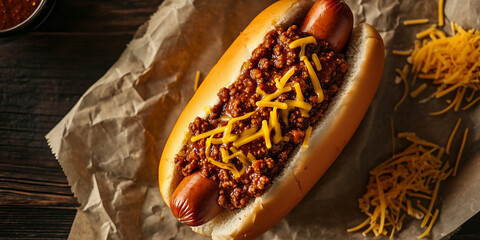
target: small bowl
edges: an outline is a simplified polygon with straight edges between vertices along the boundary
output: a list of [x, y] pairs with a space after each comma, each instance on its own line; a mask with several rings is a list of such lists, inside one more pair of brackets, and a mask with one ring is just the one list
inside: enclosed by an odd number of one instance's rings
[[5, 29], [0, 29], [0, 37], [8, 37], [19, 34], [28, 32], [38, 27], [45, 21], [52, 11], [56, 1], [54, 0], [41, 0], [38, 7], [34, 11], [29, 17], [22, 22], [12, 27]]

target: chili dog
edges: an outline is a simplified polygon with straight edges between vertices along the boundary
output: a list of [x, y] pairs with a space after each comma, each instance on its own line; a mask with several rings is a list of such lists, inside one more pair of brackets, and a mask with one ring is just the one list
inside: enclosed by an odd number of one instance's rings
[[[317, 41], [326, 41], [324, 48], [341, 52], [352, 35], [353, 19], [351, 11], [343, 1], [335, 0], [321, 0], [314, 4], [310, 1], [286, 0], [272, 5], [259, 15], [252, 22], [232, 45], [209, 74], [178, 120], [168, 140], [162, 155], [159, 171], [159, 182], [162, 195], [176, 217], [183, 223], [194, 227], [195, 231], [216, 238], [249, 238], [257, 236], [272, 226], [282, 218], [293, 208], [333, 162], [355, 130], [368, 107], [378, 85], [383, 67], [383, 42], [377, 32], [365, 23], [354, 32], [350, 45], [359, 44], [363, 47], [355, 46], [351, 47], [350, 71], [339, 91], [329, 95], [330, 88], [317, 90], [314, 82], [310, 94], [304, 89], [308, 101], [302, 95], [302, 88], [296, 86], [287, 78], [278, 80], [275, 87], [267, 95], [260, 87], [264, 99], [276, 97], [275, 103], [256, 102], [257, 107], [270, 110], [263, 110], [264, 115], [254, 112], [237, 114], [233, 111], [226, 110], [222, 113], [230, 113], [229, 119], [241, 119], [236, 123], [236, 135], [228, 131], [231, 120], [223, 121], [220, 116], [211, 117], [218, 114], [216, 108], [229, 109], [233, 108], [232, 100], [222, 105], [210, 92], [219, 92], [219, 98], [222, 94], [221, 87], [226, 87], [237, 77], [239, 68], [247, 63], [252, 49], [261, 43], [266, 33], [274, 28], [291, 26], [294, 22], [301, 23], [300, 31], [314, 36]], [[289, 145], [292, 141], [297, 144], [306, 139], [305, 132], [290, 128], [278, 129], [273, 119], [278, 109], [295, 101], [307, 103], [292, 111], [289, 106], [281, 113], [288, 112], [281, 126], [292, 124], [288, 119], [308, 119], [310, 112], [301, 107], [313, 105], [312, 113], [321, 116], [320, 125], [316, 124], [311, 136], [311, 142], [306, 150], [296, 151], [289, 149], [288, 162], [280, 166], [285, 169], [275, 172], [273, 183], [267, 182], [269, 188], [262, 194], [253, 194], [257, 197], [241, 204], [235, 203], [226, 204], [232, 211], [226, 210], [219, 205], [224, 195], [218, 196], [230, 182], [220, 181], [225, 175], [247, 181], [243, 176], [253, 176], [252, 172], [258, 156], [243, 154], [253, 149], [241, 140], [250, 139], [248, 135], [242, 136], [249, 129], [258, 130], [256, 134], [268, 131], [264, 135], [265, 144], [257, 139], [252, 141], [267, 146], [256, 150], [268, 149], [271, 134], [274, 147]], [[198, 137], [209, 132], [197, 129], [203, 124], [189, 123], [195, 118], [206, 114], [196, 110], [215, 105], [206, 118], [215, 122], [218, 131], [211, 133], [209, 137]], [[182, 158], [205, 156], [203, 160], [176, 169], [178, 155], [187, 155]], [[264, 117], [269, 114], [271, 118], [263, 119], [261, 129], [254, 128], [255, 124], [240, 130], [241, 121], [258, 122], [255, 117]], [[289, 68], [294, 72], [306, 65], [312, 65], [306, 56], [296, 66]], [[221, 170], [197, 166], [202, 161], [212, 163]], [[322, 106], [324, 100], [329, 103], [326, 112], [317, 112]], [[212, 156], [220, 156], [221, 149], [224, 162], [216, 161]], [[278, 132], [283, 133], [287, 130], [291, 130], [284, 136], [277, 137]], [[288, 94], [292, 95], [296, 91], [295, 100], [288, 99]], [[342, 58], [337, 58], [338, 67], [342, 66]], [[313, 161], [318, 157], [318, 153], [322, 153], [321, 161]], [[256, 70], [249, 70], [250, 76], [257, 74]], [[312, 63], [319, 72], [320, 65], [316, 63]], [[327, 70], [333, 63], [325, 62]], [[190, 124], [190, 134], [184, 135]], [[234, 210], [238, 205], [242, 206], [240, 210]], [[268, 71], [259, 75], [272, 74]], [[217, 141], [217, 145], [212, 144], [213, 139]], [[338, 75], [346, 74], [338, 70]], [[327, 81], [321, 77], [323, 85]], [[301, 79], [298, 75], [291, 79]], [[238, 166], [244, 164], [240, 171]], [[303, 46], [300, 55], [305, 51]], [[302, 117], [291, 117], [295, 114]], [[268, 159], [261, 163], [269, 163]], [[212, 171], [219, 172], [215, 176]], [[234, 190], [229, 194], [237, 194]], [[285, 98], [280, 97], [285, 92]]]
[[[191, 226], [196, 226], [204, 224], [215, 217], [219, 213], [221, 209], [217, 202], [218, 183], [197, 173], [194, 173], [195, 177], [185, 177], [176, 189], [172, 196], [170, 203], [171, 210], [176, 218], [182, 223]], [[351, 10], [344, 2], [336, 0], [329, 0], [325, 1], [317, 1], [307, 14], [300, 28], [301, 31], [312, 35], [318, 40], [324, 40], [331, 44], [329, 45], [338, 51], [342, 50], [347, 42], [353, 27], [353, 16]]]

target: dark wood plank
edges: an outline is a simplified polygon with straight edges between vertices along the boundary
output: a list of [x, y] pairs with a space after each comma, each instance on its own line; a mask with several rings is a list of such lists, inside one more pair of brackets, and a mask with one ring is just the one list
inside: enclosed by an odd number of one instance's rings
[[1, 217], [0, 218], [0, 239], [67, 239], [73, 221], [75, 216], [76, 210], [72, 209], [68, 210], [25, 206], [14, 206], [2, 205], [0, 208]]
[[[131, 34], [123, 33], [112, 35], [90, 34], [80, 37], [73, 35], [54, 35], [39, 33], [34, 33], [18, 38], [14, 41], [7, 41], [0, 45], [0, 77], [0, 88], [2, 92], [2, 100], [0, 104], [0, 135], [4, 136], [0, 141], [0, 204], [33, 205], [53, 207], [66, 207], [72, 209], [78, 205], [73, 197], [63, 172], [51, 153], [45, 140], [44, 136], [70, 109], [87, 88], [103, 75], [108, 68], [114, 63], [123, 50], [126, 44], [131, 38]], [[10, 49], [19, 49], [14, 52]]]
[[124, 1], [106, 0], [101, 1], [89, 0], [58, 1], [51, 15], [43, 25], [33, 32], [16, 38], [0, 39], [0, 203], [0, 239], [66, 239], [76, 213], [77, 202], [73, 196], [63, 171], [49, 149], [44, 137], [73, 106], [86, 89], [102, 76], [118, 58], [138, 27], [146, 21], [154, 13], [161, 1], [157, 0], [128, 0]]
[[48, 19], [37, 31], [48, 32], [77, 33], [82, 32], [112, 34], [112, 33], [125, 32], [132, 33], [136, 31], [139, 26], [148, 20], [149, 16], [154, 13], [157, 8], [161, 4], [162, 0], [138, 0], [116, 1], [109, 0], [105, 1], [90, 0], [72, 1], [65, 1], [57, 0], [54, 11]]

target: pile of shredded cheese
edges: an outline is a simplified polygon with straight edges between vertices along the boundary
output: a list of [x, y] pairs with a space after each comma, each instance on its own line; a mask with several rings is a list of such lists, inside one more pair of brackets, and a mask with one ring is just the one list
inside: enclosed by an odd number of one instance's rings
[[450, 167], [449, 161], [442, 161], [446, 148], [448, 155], [452, 140], [460, 123], [460, 118], [451, 133], [446, 146], [442, 147], [434, 143], [421, 139], [411, 132], [398, 133], [398, 137], [406, 139], [411, 143], [409, 147], [380, 164], [370, 171], [370, 177], [366, 192], [363, 197], [358, 199], [360, 209], [369, 217], [359, 225], [347, 230], [351, 232], [363, 230], [362, 234], [366, 236], [371, 231], [375, 236], [388, 235], [391, 239], [395, 232], [401, 230], [404, 218], [410, 216], [422, 220], [421, 227], [427, 229], [417, 238], [423, 238], [430, 232], [439, 214], [438, 208], [433, 212], [439, 189], [440, 183], [456, 173], [469, 128], [466, 128], [454, 168]]
[[[252, 154], [245, 155], [242, 151], [236, 149], [259, 138], [263, 138], [268, 149], [272, 148], [272, 141], [275, 145], [281, 141], [290, 141], [289, 136], [282, 136], [279, 118], [286, 124], [288, 124], [288, 115], [290, 111], [297, 108], [304, 117], [309, 117], [309, 112], [312, 108], [312, 105], [304, 101], [305, 100], [299, 84], [295, 83], [293, 88], [285, 85], [298, 69], [292, 67], [279, 79], [275, 79], [277, 89], [273, 94], [268, 94], [257, 87], [257, 93], [264, 96], [261, 100], [255, 103], [259, 108], [268, 107], [274, 108], [271, 112], [268, 120], [263, 120], [260, 130], [258, 127], [252, 127], [237, 135], [231, 134], [234, 127], [237, 122], [250, 118], [256, 112], [253, 111], [236, 118], [231, 118], [227, 116], [221, 116], [223, 120], [227, 121], [227, 125], [191, 137], [190, 141], [194, 142], [202, 139], [206, 139], [206, 146], [205, 155], [209, 162], [220, 168], [228, 170], [237, 178], [244, 174], [246, 169], [252, 162], [256, 160]], [[322, 87], [315, 71], [320, 71], [322, 68], [317, 55], [313, 53], [311, 57], [315, 66], [315, 70], [308, 58], [305, 54], [305, 47], [309, 44], [317, 44], [316, 39], [312, 36], [295, 40], [288, 46], [292, 49], [297, 48], [301, 48], [299, 58], [306, 66], [311, 81], [318, 98], [319, 103], [324, 100], [324, 96]], [[231, 142], [234, 144], [230, 149], [220, 148], [222, 156], [222, 161], [217, 161], [209, 156], [211, 146], [225, 144]], [[282, 94], [291, 91], [296, 91], [296, 99], [292, 100], [286, 100], [282, 102], [276, 100]], [[313, 128], [309, 126], [306, 131], [304, 140], [302, 145], [302, 149], [307, 148], [310, 136]], [[232, 161], [235, 157], [242, 163], [242, 167], [239, 171]], [[201, 75], [197, 72], [195, 83], [195, 91], [197, 87]], [[214, 138], [214, 135], [223, 133], [223, 136], [219, 138]], [[275, 132], [271, 139], [271, 131]]]
[[[366, 192], [363, 197], [358, 199], [359, 208], [369, 217], [358, 226], [348, 229], [349, 233], [361, 230], [364, 236], [372, 232], [376, 236], [384, 235], [392, 238], [395, 232], [401, 230], [406, 215], [422, 220], [420, 227], [427, 229], [417, 238], [423, 238], [429, 234], [439, 214], [439, 209], [435, 205], [441, 182], [456, 174], [466, 141], [469, 128], [465, 129], [454, 167], [450, 167], [450, 162], [442, 159], [444, 153], [449, 154], [453, 139], [462, 119], [458, 120], [449, 137], [445, 147], [419, 138], [415, 133], [409, 132], [399, 133], [397, 137], [406, 139], [410, 142], [410, 146], [400, 153], [395, 153], [395, 134], [392, 117], [391, 122], [393, 156], [370, 171], [370, 177]], [[404, 56], [408, 56], [407, 63], [402, 70], [396, 69], [398, 75], [396, 82], [402, 82], [404, 86], [404, 93], [395, 106], [393, 111], [396, 111], [409, 94], [413, 99], [417, 97], [428, 87], [427, 83], [431, 81], [437, 88], [426, 100], [454, 95], [451, 99], [446, 100], [448, 107], [429, 115], [440, 115], [452, 109], [457, 112], [463, 104], [462, 110], [468, 109], [480, 100], [478, 95], [480, 88], [480, 32], [476, 30], [466, 30], [451, 21], [452, 36], [448, 36], [434, 25], [424, 31], [417, 34], [414, 49], [405, 51], [393, 50], [393, 54]], [[441, 28], [444, 24], [444, 17], [443, 12], [444, 0], [439, 0], [438, 17], [438, 24]], [[428, 19], [404, 20], [404, 25], [428, 24]], [[413, 90], [409, 91], [408, 76], [410, 72], [414, 75], [411, 84]], [[415, 83], [417, 78], [426, 81], [416, 86]]]
[[[407, 60], [411, 65], [411, 71], [413, 74], [412, 87], [415, 83], [417, 78], [432, 82], [437, 88], [435, 92], [429, 96], [426, 100], [433, 98], [442, 98], [448, 96], [452, 97], [446, 101], [448, 106], [438, 111], [430, 113], [430, 115], [440, 115], [452, 109], [457, 112], [460, 109], [465, 110], [471, 107], [480, 100], [479, 92], [480, 88], [480, 31], [472, 29], [466, 30], [451, 21], [451, 26], [452, 36], [446, 36], [445, 32], [437, 29], [435, 25], [416, 35], [419, 40], [415, 41], [415, 49], [407, 51], [393, 51], [394, 54], [409, 56]], [[427, 88], [425, 82], [412, 91], [410, 95], [416, 97]], [[406, 81], [406, 73], [397, 69], [402, 80]], [[402, 97], [395, 107], [395, 111], [406, 98]], [[408, 88], [405, 88], [403, 96], [407, 96]]]

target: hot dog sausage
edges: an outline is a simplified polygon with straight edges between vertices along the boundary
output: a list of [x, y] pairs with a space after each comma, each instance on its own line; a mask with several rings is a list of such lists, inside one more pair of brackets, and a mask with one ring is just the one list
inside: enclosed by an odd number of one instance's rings
[[182, 223], [191, 226], [196, 226], [201, 225], [209, 221], [217, 215], [222, 209], [222, 207], [218, 205], [217, 201], [218, 195], [218, 184], [216, 181], [206, 178], [198, 171], [184, 178], [176, 188], [171, 198], [170, 207], [175, 217]]
[[[183, 179], [174, 192], [171, 199], [170, 207], [175, 217], [181, 222], [190, 226], [196, 226], [201, 225], [209, 221], [217, 215], [223, 208], [218, 205], [217, 201], [219, 188], [218, 183], [213, 180], [203, 177], [199, 170]], [[328, 41], [335, 50], [341, 51], [346, 44], [353, 28], [353, 16], [349, 7], [342, 0], [319, 0], [310, 10], [306, 16], [301, 26], [301, 30], [312, 35], [319, 40], [323, 40]]]
[[312, 35], [318, 40], [324, 40], [330, 43], [333, 48], [337, 51], [342, 51], [350, 36], [353, 26], [353, 15], [347, 4], [342, 0], [318, 0], [307, 14], [301, 26], [301, 30]]

